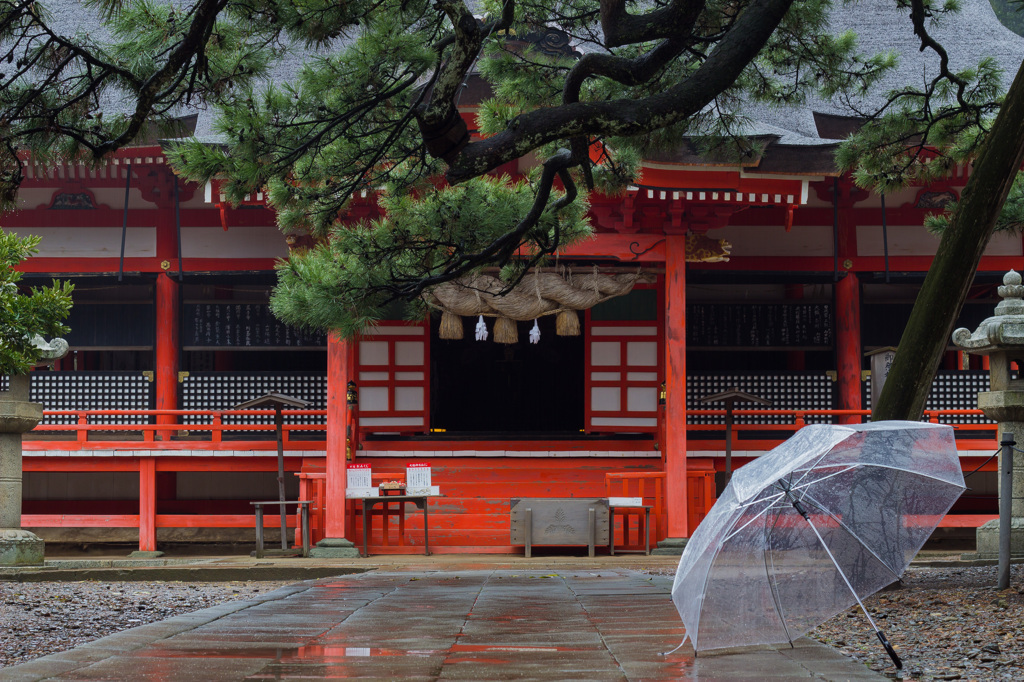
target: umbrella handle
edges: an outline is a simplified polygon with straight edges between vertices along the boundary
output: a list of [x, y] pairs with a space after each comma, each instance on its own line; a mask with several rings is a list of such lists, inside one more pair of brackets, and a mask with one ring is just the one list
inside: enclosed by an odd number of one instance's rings
[[881, 630], [876, 630], [876, 634], [897, 669], [902, 669], [903, 665], [900, 658]]

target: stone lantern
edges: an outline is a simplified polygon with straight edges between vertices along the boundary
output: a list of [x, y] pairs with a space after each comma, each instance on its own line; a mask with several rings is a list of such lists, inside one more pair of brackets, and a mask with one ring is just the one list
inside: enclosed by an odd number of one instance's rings
[[[958, 347], [972, 354], [988, 356], [990, 371], [990, 391], [978, 393], [978, 406], [986, 416], [998, 423], [997, 442], [1002, 440], [1002, 433], [1012, 433], [1019, 444], [1024, 442], [1024, 288], [1021, 275], [1011, 269], [1003, 278], [1003, 285], [997, 289], [1003, 300], [995, 307], [995, 315], [984, 320], [973, 334], [963, 327], [954, 331], [953, 340]], [[1011, 555], [1024, 555], [1024, 455], [1015, 452], [1013, 456], [1013, 477], [1010, 491], [1000, 490], [1000, 495], [1011, 494]], [[980, 556], [993, 557], [998, 556], [999, 520], [993, 520], [977, 529], [977, 551]], [[1011, 376], [1011, 365], [1015, 361], [1019, 368], [1017, 379]]]
[[[43, 405], [29, 401], [29, 374], [9, 376], [9, 391], [0, 392], [0, 566], [19, 566], [42, 565], [44, 560], [44, 541], [30, 531], [21, 529], [22, 482], [22, 435], [35, 427], [43, 417]], [[37, 334], [32, 340], [43, 356], [40, 364], [46, 364], [65, 355], [69, 345], [61, 338], [47, 343]]]

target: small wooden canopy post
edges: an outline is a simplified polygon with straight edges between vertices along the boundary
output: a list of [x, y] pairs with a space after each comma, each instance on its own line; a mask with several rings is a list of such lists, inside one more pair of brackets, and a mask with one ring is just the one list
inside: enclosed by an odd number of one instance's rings
[[734, 404], [740, 402], [753, 403], [768, 406], [772, 404], [769, 400], [741, 391], [735, 387], [724, 392], [707, 396], [701, 399], [701, 403], [724, 402], [726, 411], [725, 419], [726, 435], [725, 484], [731, 479], [732, 469], [731, 455], [732, 451], [732, 431], [734, 420], [733, 414]]
[[281, 535], [281, 549], [288, 550], [287, 531], [286, 496], [284, 478], [283, 427], [283, 421], [282, 408], [287, 407], [297, 409], [302, 409], [308, 407], [310, 403], [296, 398], [275, 393], [269, 393], [258, 398], [236, 405], [233, 410], [271, 408], [275, 411], [275, 418], [278, 470], [278, 479]]

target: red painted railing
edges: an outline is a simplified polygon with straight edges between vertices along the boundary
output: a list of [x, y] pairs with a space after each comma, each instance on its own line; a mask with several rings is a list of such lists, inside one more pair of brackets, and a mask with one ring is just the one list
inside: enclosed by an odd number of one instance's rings
[[[56, 410], [43, 412], [48, 416], [74, 418], [74, 424], [42, 424], [27, 435], [26, 450], [69, 450], [110, 449], [122, 442], [141, 449], [194, 449], [198, 450], [275, 449], [275, 429], [272, 410], [85, 410], [77, 411]], [[795, 431], [809, 423], [866, 421], [871, 415], [867, 410], [767, 410], [734, 410], [734, 450], [766, 450], [780, 443]], [[960, 450], [996, 450], [995, 425], [991, 423], [957, 423], [969, 419], [984, 419], [980, 410], [925, 410], [924, 418], [933, 423], [950, 423], [955, 427]], [[724, 450], [723, 423], [688, 423], [688, 450]], [[287, 423], [282, 426], [284, 447], [289, 450], [323, 450], [323, 440], [302, 440], [302, 433], [326, 431], [325, 418], [323, 422], [303, 424]], [[285, 421], [299, 417], [326, 417], [326, 410], [283, 410]], [[724, 420], [725, 410], [702, 410], [687, 411], [689, 419], [704, 417]], [[255, 424], [225, 423], [225, 417], [264, 416], [269, 423]], [[149, 424], [128, 423], [133, 418], [152, 418]], [[157, 432], [173, 434], [170, 440], [158, 440]], [[157, 424], [156, 416], [172, 417], [173, 421]], [[113, 417], [125, 417], [125, 423], [117, 423]], [[705, 439], [700, 436], [711, 433], [715, 435]]]
[[[75, 418], [75, 424], [41, 424], [26, 436], [25, 450], [72, 450], [109, 449], [125, 442], [133, 448], [162, 450], [191, 449], [199, 450], [276, 449], [276, 427], [272, 422], [275, 412], [271, 410], [230, 410], [212, 411], [190, 410], [46, 410], [43, 417]], [[304, 440], [296, 437], [305, 432], [324, 432], [326, 428], [326, 410], [283, 410], [282, 441], [286, 450], [323, 450], [323, 440]], [[225, 417], [263, 417], [272, 423], [225, 423]], [[304, 424], [288, 423], [289, 418], [312, 417], [325, 418], [319, 423]], [[151, 418], [152, 423], [132, 423], [140, 417]], [[159, 439], [157, 432], [173, 434], [169, 440]], [[126, 423], [116, 423], [115, 417], [123, 417]], [[126, 436], [120, 440], [114, 434]]]
[[[733, 451], [764, 451], [775, 447], [801, 428], [811, 423], [859, 423], [870, 419], [870, 411], [865, 410], [733, 410], [735, 419], [749, 419], [752, 423], [733, 423]], [[993, 452], [998, 446], [995, 436], [996, 425], [992, 423], [958, 423], [968, 419], [985, 419], [981, 410], [949, 409], [945, 410], [925, 410], [923, 419], [933, 423], [949, 424], [954, 426], [958, 450], [965, 451]], [[688, 435], [686, 448], [690, 451], [724, 451], [724, 423], [698, 424], [689, 423], [687, 427]], [[725, 410], [687, 410], [687, 418], [706, 417], [720, 418], [724, 422]], [[713, 437], [702, 439], [701, 435], [708, 432], [715, 432]], [[784, 419], [789, 421], [785, 423], [762, 423], [770, 420], [776, 422]]]
[[[315, 544], [324, 538], [324, 534], [326, 515], [325, 494], [326, 472], [302, 472], [298, 474], [300, 482], [299, 500], [311, 500], [309, 516], [310, 524], [310, 533], [311, 543]], [[301, 514], [296, 512], [296, 536], [301, 538]]]

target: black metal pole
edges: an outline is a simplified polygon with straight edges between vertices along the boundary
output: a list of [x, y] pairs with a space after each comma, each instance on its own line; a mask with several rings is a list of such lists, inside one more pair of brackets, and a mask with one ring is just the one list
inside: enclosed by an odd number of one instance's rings
[[885, 282], [890, 283], [889, 254], [888, 250], [887, 229], [885, 197], [884, 193], [880, 195], [881, 203], [882, 225], [882, 229], [884, 256], [885, 276]]
[[1013, 433], [1003, 433], [1000, 445], [1002, 449], [1000, 461], [999, 500], [999, 529], [998, 590], [1009, 589], [1010, 583], [1011, 514], [1012, 510], [1013, 484], [1013, 462], [1015, 441]]
[[732, 442], [734, 417], [733, 412], [734, 402], [731, 398], [726, 401], [726, 413], [725, 417], [726, 433], [725, 472], [725, 483], [727, 486], [731, 479], [732, 473]]
[[839, 279], [838, 271], [839, 267], [838, 262], [839, 216], [839, 209], [838, 205], [839, 197], [839, 178], [834, 176], [833, 181], [833, 274], [833, 281], [837, 282]]
[[174, 202], [177, 240], [178, 266], [178, 281], [183, 282], [182, 254], [182, 243], [180, 211], [180, 203], [178, 183], [177, 175], [173, 175], [174, 189]]
[[125, 194], [124, 198], [123, 219], [120, 254], [120, 260], [118, 276], [118, 282], [123, 281], [125, 251], [126, 245], [126, 238], [129, 204], [131, 172], [131, 165], [130, 160], [126, 165]]

